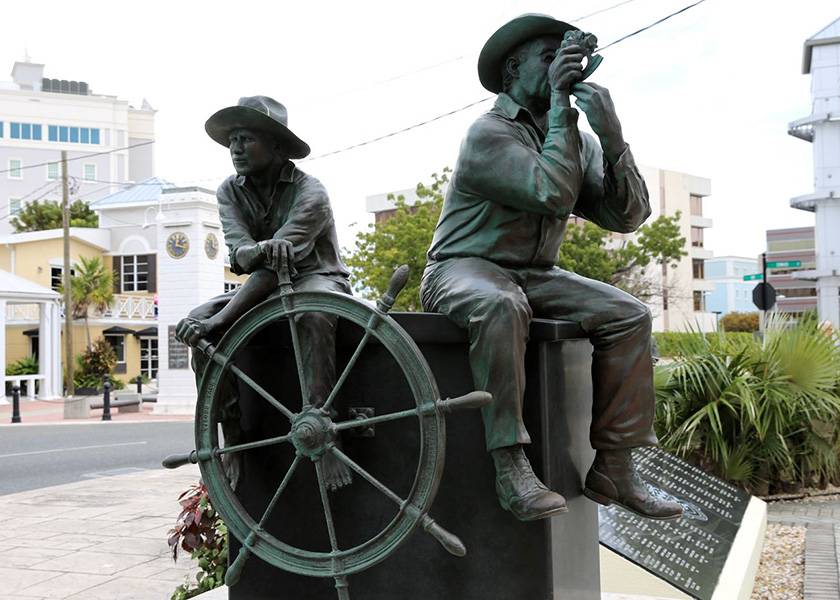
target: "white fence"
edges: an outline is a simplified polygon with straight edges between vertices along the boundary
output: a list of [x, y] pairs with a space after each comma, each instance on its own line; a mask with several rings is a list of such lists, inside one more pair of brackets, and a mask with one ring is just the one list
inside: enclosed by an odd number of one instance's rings
[[[124, 319], [157, 321], [154, 300], [150, 297], [123, 295], [115, 295], [111, 306], [100, 316], [111, 319]], [[7, 324], [39, 322], [39, 304], [18, 304], [8, 303], [6, 307], [6, 320]], [[91, 313], [91, 317], [98, 316]]]

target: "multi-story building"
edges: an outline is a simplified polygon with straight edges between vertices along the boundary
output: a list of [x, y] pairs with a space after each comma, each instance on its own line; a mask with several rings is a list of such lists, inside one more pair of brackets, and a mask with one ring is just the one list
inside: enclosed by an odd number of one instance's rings
[[[704, 274], [704, 262], [713, 255], [704, 245], [704, 230], [712, 226], [712, 220], [703, 216], [703, 199], [711, 194], [711, 182], [707, 179], [676, 172], [642, 166], [641, 171], [649, 189], [653, 220], [661, 215], [675, 216], [679, 213], [679, 225], [681, 234], [686, 240], [686, 256], [676, 263], [676, 268], [649, 268], [647, 276], [655, 280], [655, 286], [662, 290], [662, 295], [648, 302], [654, 317], [653, 326], [655, 331], [677, 331], [691, 328], [709, 331], [715, 329], [716, 317], [706, 306], [706, 295], [714, 290], [714, 284], [706, 280]], [[367, 210], [374, 214], [375, 222], [380, 223], [395, 213], [394, 203], [388, 196], [403, 196], [409, 206], [419, 201], [415, 188], [368, 196], [366, 200]], [[613, 234], [608, 244], [615, 245], [634, 238], [634, 234]], [[569, 223], [578, 221], [574, 217]]]
[[760, 272], [759, 262], [755, 259], [735, 256], [723, 256], [705, 260], [705, 279], [713, 283], [714, 288], [706, 297], [706, 309], [714, 314], [723, 315], [732, 312], [753, 312], [757, 310], [752, 301], [752, 291], [757, 281], [744, 281], [743, 277]]
[[106, 196], [120, 189], [120, 184], [148, 179], [154, 175], [154, 111], [145, 100], [140, 108], [132, 107], [127, 101], [111, 95], [94, 94], [88, 83], [44, 77], [44, 65], [27, 61], [14, 63], [11, 82], [0, 82], [0, 235], [12, 232], [10, 220], [25, 204], [34, 200], [57, 200], [61, 198], [61, 179], [60, 152], [67, 151], [68, 176], [72, 177], [73, 200], [79, 198], [89, 202]]
[[[181, 187], [157, 178], [151, 178], [90, 204], [99, 216], [100, 228], [70, 228], [71, 265], [75, 265], [80, 257], [99, 258], [114, 275], [114, 299], [110, 307], [102, 313], [91, 311], [86, 328], [84, 321], [75, 321], [73, 328], [74, 355], [78, 355], [85, 348], [88, 338], [104, 337], [116, 351], [118, 361], [116, 373], [125, 382], [141, 373], [154, 380], [163, 366], [167, 341], [159, 341], [159, 315], [177, 304], [179, 311], [191, 301], [194, 305], [210, 296], [239, 286], [246, 278], [232, 274], [227, 264], [220, 227], [207, 216], [197, 224], [179, 214], [198, 197], [209, 216], [215, 212], [215, 196], [212, 191], [191, 187]], [[0, 235], [0, 273], [6, 271], [45, 290], [57, 290], [63, 280], [63, 240], [62, 229]], [[5, 361], [7, 365], [29, 355], [39, 355], [38, 339], [39, 307], [35, 304], [11, 303], [6, 306]], [[182, 303], [180, 298], [205, 285], [198, 274], [184, 269], [195, 260], [208, 261], [206, 269], [217, 269], [218, 286], [203, 291], [202, 297]], [[187, 239], [187, 249], [181, 254], [166, 254], [167, 240], [176, 233]], [[166, 291], [161, 288], [161, 254], [166, 255], [170, 285]], [[206, 228], [204, 237], [190, 240], [185, 232], [198, 226]], [[179, 315], [173, 313], [170, 320], [178, 321]], [[172, 268], [180, 279], [172, 280]]]
[[771, 230], [766, 231], [766, 261], [771, 262], [780, 262], [799, 261], [802, 266], [772, 269], [768, 269], [767, 280], [776, 289], [777, 299], [775, 311], [796, 314], [817, 309], [817, 284], [811, 275], [817, 264], [814, 226], [785, 229]]

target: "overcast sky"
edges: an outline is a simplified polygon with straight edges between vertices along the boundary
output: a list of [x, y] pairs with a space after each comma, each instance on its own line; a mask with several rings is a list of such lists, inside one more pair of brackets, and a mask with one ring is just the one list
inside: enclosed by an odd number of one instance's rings
[[[138, 105], [145, 97], [157, 111], [156, 173], [179, 184], [196, 183], [212, 189], [232, 171], [227, 150], [208, 139], [202, 127], [208, 115], [245, 95], [268, 94], [288, 106], [292, 130], [309, 143], [315, 156], [419, 123], [489, 96], [476, 79], [476, 56], [487, 37], [508, 19], [524, 12], [543, 12], [568, 21], [617, 4], [620, 0], [521, 1], [327, 2], [253, 2], [245, 1], [45, 2], [31, 0], [7, 6], [0, 51], [9, 68], [28, 51], [33, 61], [46, 63], [45, 76], [88, 81], [95, 93], [115, 94]], [[702, 4], [604, 52], [604, 61], [592, 80], [611, 89], [627, 138], [639, 163], [711, 178], [712, 194], [703, 209], [714, 222], [705, 244], [717, 254], [755, 255], [763, 250], [765, 229], [814, 224], [812, 214], [789, 208], [789, 198], [813, 191], [811, 144], [786, 135], [787, 122], [810, 114], [810, 77], [801, 73], [803, 41], [840, 17], [837, 0], [762, 1], [758, 0], [708, 0]], [[355, 229], [366, 223], [365, 196], [411, 187], [455, 160], [460, 141], [468, 125], [491, 105], [484, 103], [425, 126], [366, 147], [302, 163], [300, 167], [320, 178], [330, 192], [342, 244], [351, 247]], [[636, 0], [576, 23], [606, 44], [688, 4], [693, 0]]]

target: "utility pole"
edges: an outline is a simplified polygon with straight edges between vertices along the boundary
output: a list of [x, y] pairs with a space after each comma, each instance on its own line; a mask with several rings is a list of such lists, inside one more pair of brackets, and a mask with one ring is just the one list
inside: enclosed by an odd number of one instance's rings
[[68, 396], [73, 396], [75, 392], [73, 377], [73, 366], [72, 319], [71, 290], [70, 243], [69, 229], [70, 225], [70, 214], [69, 191], [66, 151], [61, 151], [62, 179], [63, 249], [63, 278], [65, 325], [64, 337], [65, 341], [65, 388]]

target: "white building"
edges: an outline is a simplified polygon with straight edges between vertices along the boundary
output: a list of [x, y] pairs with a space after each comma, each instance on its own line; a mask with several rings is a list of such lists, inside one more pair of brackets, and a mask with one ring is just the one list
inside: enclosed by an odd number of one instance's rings
[[[654, 278], [665, 291], [662, 297], [648, 303], [654, 318], [653, 325], [654, 331], [683, 331], [689, 328], [711, 331], [715, 329], [716, 316], [706, 308], [706, 295], [714, 290], [714, 284], [704, 279], [704, 260], [712, 257], [712, 252], [704, 247], [704, 230], [712, 226], [712, 220], [703, 216], [703, 199], [711, 194], [711, 183], [709, 179], [650, 167], [639, 167], [649, 189], [652, 215], [648, 222], [662, 215], [675, 216], [678, 211], [680, 215], [679, 223], [681, 234], [686, 240], [685, 248], [687, 255], [679, 261], [676, 268], [660, 269], [649, 269], [648, 276]], [[410, 188], [389, 193], [374, 194], [366, 198], [366, 210], [373, 214], [377, 224], [395, 213], [394, 202], [388, 198], [403, 196], [407, 205], [411, 206], [420, 200], [415, 189]], [[610, 244], [617, 244], [632, 239], [635, 234], [613, 234]]]
[[44, 65], [27, 61], [15, 63], [11, 73], [12, 82], [0, 82], [0, 235], [12, 232], [9, 219], [28, 202], [35, 200], [61, 200], [60, 151], [67, 151], [68, 173], [73, 179], [74, 199], [96, 200], [120, 189], [120, 183], [144, 180], [154, 175], [154, 143], [127, 148], [155, 140], [154, 124], [155, 112], [145, 100], [139, 109], [114, 96], [93, 93], [86, 82], [44, 78]]
[[820, 319], [831, 321], [835, 328], [840, 328], [840, 229], [840, 18], [804, 42], [803, 73], [812, 75], [812, 110], [810, 115], [789, 124], [789, 134], [813, 143], [814, 177], [814, 192], [791, 199], [791, 206], [815, 213], [816, 269], [809, 271], [800, 271], [797, 276], [815, 279], [817, 283], [817, 306]]

